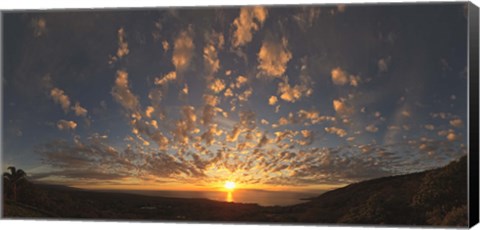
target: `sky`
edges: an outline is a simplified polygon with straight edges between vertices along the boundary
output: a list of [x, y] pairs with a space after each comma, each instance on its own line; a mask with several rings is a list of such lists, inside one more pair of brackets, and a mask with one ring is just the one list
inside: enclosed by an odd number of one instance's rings
[[467, 22], [464, 3], [436, 4], [400, 4], [297, 6], [167, 8], [123, 10], [9, 12], [3, 15], [3, 111], [2, 170], [12, 165], [25, 170], [31, 180], [87, 188], [212, 190], [221, 188], [226, 181], [234, 181], [239, 188], [277, 190], [329, 189], [372, 178], [409, 173], [439, 167], [466, 154], [467, 90]]

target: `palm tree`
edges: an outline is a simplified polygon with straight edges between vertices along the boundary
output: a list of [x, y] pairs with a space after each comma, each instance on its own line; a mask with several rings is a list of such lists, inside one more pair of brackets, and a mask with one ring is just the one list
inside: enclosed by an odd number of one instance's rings
[[16, 168], [12, 166], [8, 167], [8, 169], [9, 171], [10, 169], [10, 173], [7, 172], [3, 174], [3, 176], [4, 180], [5, 180], [12, 185], [13, 189], [14, 202], [17, 198], [17, 183], [18, 183], [26, 178], [27, 175], [26, 174], [23, 170], [20, 169], [16, 170]]

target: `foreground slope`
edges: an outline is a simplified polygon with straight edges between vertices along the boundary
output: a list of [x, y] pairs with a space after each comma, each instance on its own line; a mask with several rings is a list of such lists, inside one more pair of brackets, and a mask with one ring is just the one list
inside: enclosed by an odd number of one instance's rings
[[285, 215], [291, 220], [304, 222], [363, 224], [417, 225], [444, 225], [467, 226], [467, 157], [465, 156], [444, 167], [428, 171], [404, 175], [381, 178], [352, 184], [345, 187], [327, 192], [306, 203], [297, 205], [287, 208]]

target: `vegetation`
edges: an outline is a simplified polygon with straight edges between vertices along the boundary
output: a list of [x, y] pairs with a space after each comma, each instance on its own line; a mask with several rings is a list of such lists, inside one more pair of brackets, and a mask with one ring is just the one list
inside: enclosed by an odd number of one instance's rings
[[4, 182], [5, 188], [6, 188], [11, 191], [13, 195], [13, 198], [16, 202], [17, 198], [17, 185], [24, 181], [26, 177], [26, 173], [23, 170], [19, 169], [18, 170], [14, 167], [11, 166], [7, 169], [11, 171], [9, 172], [5, 172], [3, 175]]
[[307, 203], [294, 206], [295, 212], [291, 214], [299, 221], [312, 222], [357, 224], [416, 225], [455, 226], [467, 226], [468, 222], [467, 211], [467, 158], [465, 156], [444, 167], [424, 172], [376, 179], [358, 183], [325, 193]]
[[207, 221], [266, 222], [299, 223], [333, 223], [379, 225], [425, 225], [448, 226], [467, 226], [468, 222], [467, 193], [467, 162], [466, 156], [442, 168], [418, 173], [375, 179], [354, 184], [335, 190], [329, 191], [302, 204], [284, 207], [264, 207], [254, 204], [245, 204], [221, 202], [204, 199], [189, 199], [157, 197], [119, 193], [95, 192], [59, 186], [25, 183], [19, 191], [18, 202], [8, 201], [3, 214], [7, 217], [48, 217], [103, 219], [158, 220]]

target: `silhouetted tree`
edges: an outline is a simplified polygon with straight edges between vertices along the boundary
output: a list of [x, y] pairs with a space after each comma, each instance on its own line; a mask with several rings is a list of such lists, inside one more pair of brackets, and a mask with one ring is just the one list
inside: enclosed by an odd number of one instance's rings
[[6, 172], [3, 175], [4, 180], [11, 185], [13, 193], [13, 198], [16, 202], [17, 198], [17, 184], [22, 181], [25, 180], [26, 176], [26, 174], [23, 170], [19, 169], [17, 170], [15, 167], [11, 166], [7, 168], [10, 170], [10, 173]]

